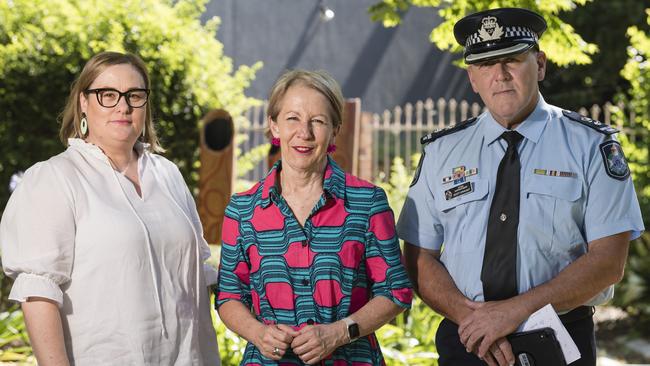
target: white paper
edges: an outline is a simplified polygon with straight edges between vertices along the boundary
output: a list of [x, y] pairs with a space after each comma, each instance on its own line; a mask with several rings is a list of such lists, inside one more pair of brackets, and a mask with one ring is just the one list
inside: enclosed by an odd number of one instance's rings
[[560, 345], [567, 364], [580, 359], [581, 355], [575, 343], [562, 323], [551, 304], [548, 304], [534, 313], [525, 321], [520, 326], [518, 331], [529, 331], [547, 327], [552, 328], [555, 332], [556, 337]]

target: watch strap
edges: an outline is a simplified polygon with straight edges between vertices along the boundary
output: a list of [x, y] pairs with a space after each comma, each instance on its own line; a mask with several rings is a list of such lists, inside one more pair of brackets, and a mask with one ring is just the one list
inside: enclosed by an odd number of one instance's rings
[[[348, 335], [349, 341], [350, 343], [354, 341], [359, 338], [359, 330], [358, 325], [354, 320], [349, 317], [347, 317], [342, 319], [345, 324], [346, 324]], [[355, 332], [350, 331], [354, 328]]]

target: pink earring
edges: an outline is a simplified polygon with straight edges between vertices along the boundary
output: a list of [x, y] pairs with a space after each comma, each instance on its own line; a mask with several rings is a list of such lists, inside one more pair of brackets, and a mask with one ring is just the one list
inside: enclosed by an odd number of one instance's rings
[[271, 144], [274, 146], [279, 147], [280, 145], [280, 139], [278, 138], [273, 137], [271, 140]]
[[334, 153], [336, 150], [336, 145], [334, 144], [329, 144], [327, 148], [327, 153]]

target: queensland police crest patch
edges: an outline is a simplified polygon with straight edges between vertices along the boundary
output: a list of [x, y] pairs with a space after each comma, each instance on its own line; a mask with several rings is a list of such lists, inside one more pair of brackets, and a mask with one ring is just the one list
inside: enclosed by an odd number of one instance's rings
[[606, 172], [611, 177], [618, 180], [624, 180], [628, 178], [630, 174], [630, 170], [621, 146], [618, 141], [610, 140], [600, 144], [600, 150], [603, 160]]

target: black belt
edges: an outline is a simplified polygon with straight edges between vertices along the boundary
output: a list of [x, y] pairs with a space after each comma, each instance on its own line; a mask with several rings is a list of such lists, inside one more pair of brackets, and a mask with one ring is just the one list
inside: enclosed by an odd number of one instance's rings
[[570, 323], [590, 317], [594, 314], [595, 310], [593, 306], [581, 306], [572, 310], [567, 313], [559, 315], [559, 317], [562, 323]]

